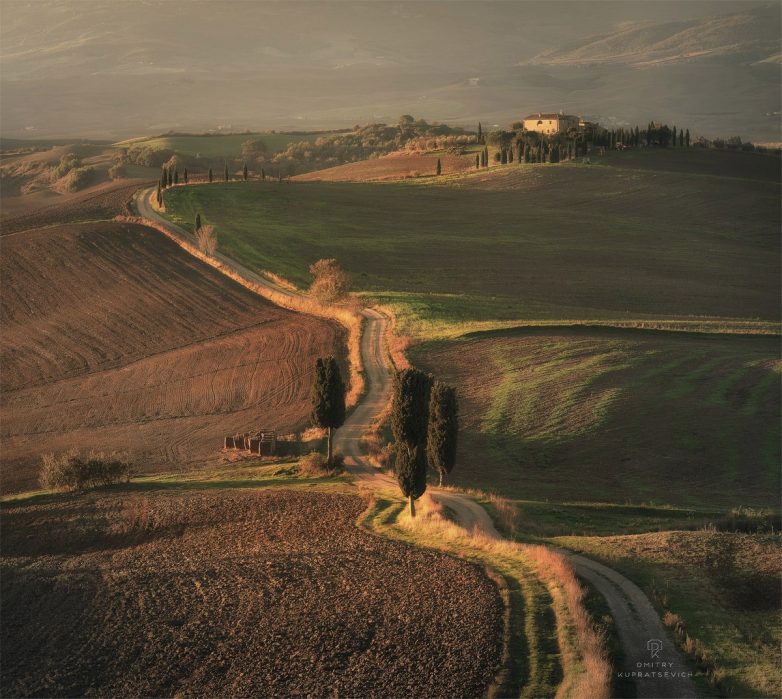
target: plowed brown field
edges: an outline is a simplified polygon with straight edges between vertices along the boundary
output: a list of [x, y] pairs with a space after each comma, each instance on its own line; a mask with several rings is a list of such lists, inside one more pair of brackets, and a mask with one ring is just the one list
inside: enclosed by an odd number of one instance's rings
[[285, 311], [270, 304], [191, 257], [157, 232], [141, 226], [108, 222], [60, 226], [23, 232], [4, 238], [1, 265], [2, 282], [0, 355], [2, 399], [0, 410], [4, 493], [34, 486], [40, 454], [71, 448], [130, 451], [138, 471], [169, 470], [218, 458], [224, 434], [261, 426], [285, 431], [304, 426], [309, 410], [310, 379], [315, 357], [330, 353], [342, 354], [343, 331], [334, 323]]
[[0, 224], [0, 234], [5, 236], [26, 230], [63, 223], [111, 218], [116, 215], [130, 213], [129, 205], [135, 193], [144, 182], [143, 180], [122, 180], [120, 181], [103, 183], [84, 192], [58, 197], [67, 200], [37, 209], [33, 206], [25, 207], [16, 206], [22, 213], [15, 213], [10, 217], [4, 218]]
[[477, 566], [440, 554], [369, 535], [353, 524], [365, 505], [358, 497], [286, 491], [235, 493], [210, 494], [95, 494], [2, 508], [2, 696], [305, 696], [396, 697], [481, 696], [499, 663], [502, 607], [498, 591]]

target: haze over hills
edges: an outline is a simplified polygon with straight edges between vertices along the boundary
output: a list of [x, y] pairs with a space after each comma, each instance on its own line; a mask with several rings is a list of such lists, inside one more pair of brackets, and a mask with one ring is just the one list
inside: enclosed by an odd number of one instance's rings
[[641, 67], [663, 62], [681, 62], [710, 57], [734, 57], [750, 63], [778, 61], [780, 52], [779, 5], [754, 7], [730, 15], [669, 22], [641, 22], [624, 24], [614, 32], [590, 37], [559, 48], [545, 51], [529, 61], [528, 64], [559, 65], [584, 65], [601, 63], [622, 64]]
[[104, 0], [33, 2], [10, 0], [2, 4], [0, 75], [2, 136], [119, 138], [174, 130], [243, 129], [315, 129], [394, 120], [402, 113], [463, 125], [507, 123], [533, 110], [566, 110], [617, 125], [658, 119], [685, 125], [704, 135], [735, 135], [760, 141], [780, 141], [779, 130], [779, 6], [752, 2], [558, 3], [475, 2], [241, 3], [189, 2], [186, 14], [178, 4], [161, 2], [115, 3]]

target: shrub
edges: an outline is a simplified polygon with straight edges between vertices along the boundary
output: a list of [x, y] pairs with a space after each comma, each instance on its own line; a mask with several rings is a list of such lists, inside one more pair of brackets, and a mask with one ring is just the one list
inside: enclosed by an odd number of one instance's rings
[[69, 152], [62, 155], [57, 165], [52, 168], [51, 175], [51, 180], [58, 180], [67, 174], [72, 170], [81, 166], [81, 162], [79, 156], [75, 153]]
[[200, 251], [209, 256], [214, 255], [217, 247], [217, 240], [214, 226], [210, 225], [203, 225], [195, 231], [198, 247]]
[[100, 452], [92, 452], [84, 459], [76, 449], [60, 454], [47, 454], [42, 457], [42, 466], [39, 479], [41, 486], [48, 489], [65, 490], [79, 490], [112, 484], [130, 478], [130, 463], [121, 459], [116, 455], [107, 456]]
[[305, 476], [318, 477], [342, 472], [344, 469], [345, 456], [336, 451], [332, 456], [331, 464], [329, 464], [327, 457], [319, 452], [313, 451], [299, 459], [299, 473]]
[[90, 184], [94, 177], [95, 171], [93, 167], [77, 167], [77, 168], [70, 170], [66, 176], [63, 179], [67, 191], [72, 192], [76, 192]]
[[330, 469], [332, 473], [342, 473], [345, 469], [345, 457], [342, 453], [338, 452], [334, 452], [331, 461], [330, 465]]
[[116, 163], [110, 167], [108, 171], [108, 174], [111, 179], [117, 179], [122, 178], [125, 174], [125, 169], [120, 163]]
[[299, 471], [301, 475], [310, 476], [319, 476], [324, 475], [328, 472], [327, 465], [327, 460], [324, 455], [316, 451], [312, 451], [299, 460]]
[[333, 257], [328, 259], [321, 259], [312, 264], [309, 269], [314, 278], [310, 288], [310, 293], [320, 300], [328, 302], [337, 300], [348, 294], [351, 288], [351, 280], [348, 274]]

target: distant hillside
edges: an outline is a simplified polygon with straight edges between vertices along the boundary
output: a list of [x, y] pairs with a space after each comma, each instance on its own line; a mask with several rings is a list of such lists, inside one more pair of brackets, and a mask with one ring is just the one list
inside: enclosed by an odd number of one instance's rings
[[589, 37], [562, 47], [541, 53], [525, 63], [535, 65], [627, 64], [638, 67], [665, 62], [688, 61], [699, 58], [743, 54], [752, 62], [778, 62], [780, 13], [779, 5], [751, 8], [736, 14], [685, 21], [627, 23], [611, 33]]

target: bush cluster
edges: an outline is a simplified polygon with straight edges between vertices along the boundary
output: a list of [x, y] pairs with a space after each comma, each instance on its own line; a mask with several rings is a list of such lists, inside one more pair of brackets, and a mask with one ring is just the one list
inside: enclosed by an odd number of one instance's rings
[[40, 483], [43, 488], [74, 491], [108, 485], [129, 479], [130, 475], [130, 463], [113, 454], [108, 456], [100, 452], [90, 452], [86, 458], [81, 456], [79, 452], [74, 450], [59, 454], [47, 454], [42, 457], [42, 466], [40, 474]]
[[339, 473], [344, 470], [345, 456], [336, 451], [332, 456], [331, 464], [328, 463], [327, 457], [319, 452], [313, 451], [299, 459], [299, 474], [307, 476], [316, 476], [329, 475]]
[[430, 124], [422, 119], [415, 120], [408, 115], [403, 115], [397, 125], [373, 124], [362, 127], [357, 126], [351, 132], [341, 132], [317, 138], [314, 142], [302, 141], [289, 144], [285, 150], [275, 154], [253, 153], [251, 140], [243, 144], [243, 155], [254, 162], [257, 167], [286, 176], [331, 167], [345, 163], [375, 158], [403, 148], [414, 150], [462, 147], [475, 141], [475, 137], [462, 129], [440, 124]]

